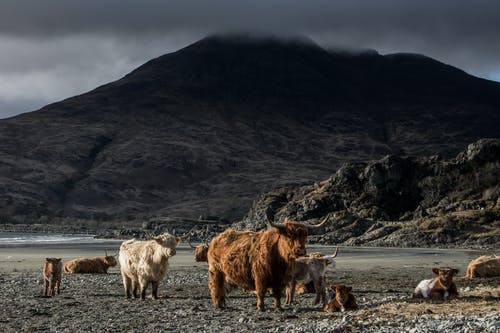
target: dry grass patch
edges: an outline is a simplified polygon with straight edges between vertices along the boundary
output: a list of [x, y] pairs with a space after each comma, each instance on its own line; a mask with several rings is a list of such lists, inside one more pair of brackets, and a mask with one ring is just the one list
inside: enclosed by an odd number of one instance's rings
[[364, 308], [352, 314], [360, 319], [370, 317], [376, 317], [383, 320], [390, 320], [396, 317], [410, 319], [424, 315], [481, 315], [497, 313], [500, 315], [500, 286], [488, 287], [483, 286], [470, 291], [466, 291], [460, 292], [460, 298], [449, 301], [432, 301], [408, 299], [407, 301], [400, 301], [390, 302], [371, 307]]

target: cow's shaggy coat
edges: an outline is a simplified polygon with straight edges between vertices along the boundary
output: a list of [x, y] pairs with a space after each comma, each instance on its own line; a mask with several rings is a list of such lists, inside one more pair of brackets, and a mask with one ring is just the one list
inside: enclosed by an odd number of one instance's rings
[[168, 259], [172, 256], [176, 254], [176, 247], [181, 239], [168, 233], [165, 233], [153, 239], [144, 241], [134, 239], [123, 242], [120, 247], [119, 258], [121, 273], [126, 296], [130, 298], [132, 293], [136, 299], [138, 296], [137, 291], [140, 290], [141, 298], [145, 299], [147, 286], [151, 283], [152, 287], [152, 297], [158, 299], [158, 290], [159, 284], [166, 274], [168, 267]]
[[471, 261], [467, 269], [466, 276], [464, 277], [471, 278], [476, 278], [491, 277], [500, 276], [500, 257], [495, 255], [490, 256], [481, 256]]
[[280, 300], [285, 287], [291, 280], [296, 257], [306, 255], [305, 245], [308, 233], [306, 225], [286, 219], [283, 225], [270, 224], [272, 228], [258, 232], [227, 230], [211, 240], [208, 251], [209, 277], [209, 287], [214, 305], [221, 308], [225, 306], [226, 296], [226, 290], [224, 286], [226, 280], [246, 290], [255, 290], [257, 297], [257, 309], [264, 310], [264, 298], [268, 288], [272, 290], [275, 308], [281, 308]]
[[65, 273], [70, 274], [86, 274], [84, 273], [93, 274], [106, 274], [109, 268], [117, 266], [117, 262], [114, 256], [104, 256], [106, 257], [86, 258], [79, 258], [68, 261], [64, 264], [64, 269]]

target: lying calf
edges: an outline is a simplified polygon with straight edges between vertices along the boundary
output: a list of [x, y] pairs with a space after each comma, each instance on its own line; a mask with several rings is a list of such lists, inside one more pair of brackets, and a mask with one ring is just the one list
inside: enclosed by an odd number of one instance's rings
[[329, 303], [324, 305], [323, 310], [327, 312], [335, 312], [339, 311], [343, 312], [347, 310], [354, 310], [358, 308], [354, 295], [350, 293], [352, 289], [352, 286], [338, 285], [331, 285], [329, 291], [330, 299]]
[[422, 298], [441, 299], [445, 300], [454, 298], [458, 296], [458, 292], [455, 284], [453, 281], [453, 276], [457, 274], [459, 270], [448, 267], [436, 267], [432, 269], [433, 273], [438, 275], [436, 278], [423, 280], [417, 285], [412, 298]]

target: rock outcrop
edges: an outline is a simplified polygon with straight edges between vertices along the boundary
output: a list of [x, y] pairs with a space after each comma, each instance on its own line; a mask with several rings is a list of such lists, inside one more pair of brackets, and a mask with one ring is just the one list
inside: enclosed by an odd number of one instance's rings
[[401, 155], [390, 155], [375, 161], [364, 163], [346, 163], [330, 178], [310, 185], [280, 188], [264, 195], [253, 204], [252, 208], [242, 221], [236, 224], [237, 228], [259, 229], [265, 226], [265, 214], [281, 219], [286, 216], [302, 221], [312, 221], [327, 218], [331, 221], [311, 238], [316, 241], [327, 244], [390, 246], [478, 246], [498, 245], [500, 238], [500, 139], [483, 139], [469, 145], [466, 150], [453, 159], [445, 159], [435, 156], [426, 158]]

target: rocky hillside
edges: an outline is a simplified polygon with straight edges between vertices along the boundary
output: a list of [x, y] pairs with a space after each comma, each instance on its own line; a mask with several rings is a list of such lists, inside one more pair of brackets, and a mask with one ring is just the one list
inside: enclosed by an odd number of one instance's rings
[[363, 163], [346, 163], [330, 178], [310, 185], [279, 188], [264, 195], [254, 203], [252, 208], [242, 221], [236, 224], [237, 228], [259, 229], [265, 226], [265, 214], [281, 219], [286, 216], [296, 220], [313, 222], [325, 218], [330, 221], [312, 237], [313, 241], [328, 244], [389, 246], [498, 246], [500, 240], [500, 139], [484, 139], [469, 145], [466, 150], [452, 159], [444, 159], [438, 156], [426, 157], [415, 157], [404, 155], [389, 155], [379, 160]]
[[[432, 155], [439, 154], [448, 157], [456, 154], [469, 143], [484, 137], [496, 137], [500, 132], [500, 84], [473, 77], [458, 69], [421, 55], [407, 54], [380, 55], [375, 52], [350, 53], [327, 50], [309, 41], [255, 39], [242, 36], [207, 37], [176, 52], [153, 59], [121, 79], [88, 92], [45, 107], [40, 110], [0, 121], [0, 222], [26, 223], [84, 219], [98, 221], [137, 220], [170, 216], [193, 218], [216, 216], [230, 220], [241, 217], [250, 207], [255, 197], [274, 188], [327, 178], [346, 161], [364, 161], [392, 154]], [[400, 217], [402, 208], [392, 210], [379, 205], [365, 216], [387, 214], [388, 219]], [[406, 207], [413, 194], [409, 193], [399, 204], [408, 211], [416, 207]], [[340, 172], [356, 172], [355, 166]], [[359, 198], [358, 206], [362, 208], [365, 199]], [[358, 192], [346, 192], [345, 197], [353, 196]]]

